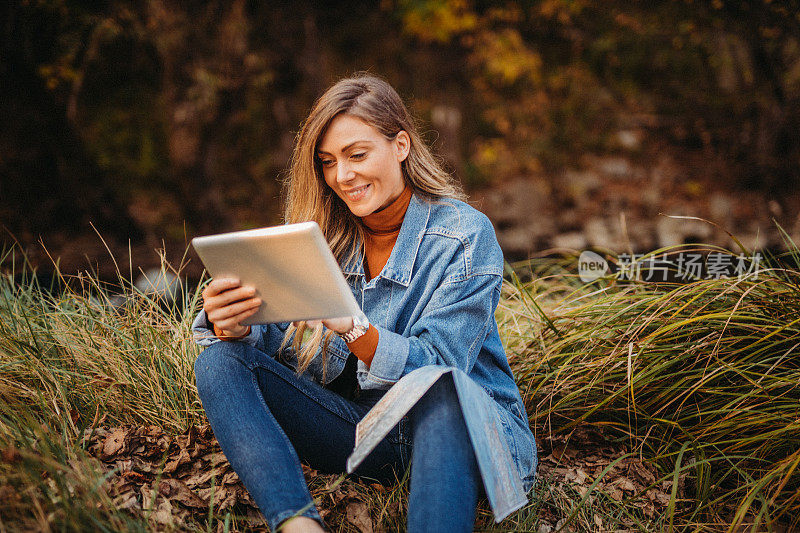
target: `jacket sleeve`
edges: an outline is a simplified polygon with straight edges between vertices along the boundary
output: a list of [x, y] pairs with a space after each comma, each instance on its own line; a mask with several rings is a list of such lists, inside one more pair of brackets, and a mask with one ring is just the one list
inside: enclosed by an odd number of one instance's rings
[[290, 323], [262, 324], [252, 325], [250, 333], [246, 336], [235, 341], [221, 341], [214, 333], [212, 324], [208, 320], [205, 310], [202, 309], [193, 322], [191, 327], [194, 341], [199, 345], [205, 347], [209, 346], [217, 342], [243, 342], [249, 344], [262, 351], [271, 355], [276, 353], [282, 341], [284, 334]]
[[430, 365], [443, 365], [456, 367], [467, 373], [471, 371], [490, 328], [499, 299], [502, 276], [497, 274], [476, 274], [466, 279], [442, 284], [435, 291], [419, 317], [411, 327], [408, 337], [378, 326], [379, 339], [375, 354], [364, 379], [373, 388], [385, 389], [390, 387], [404, 375], [420, 367]]

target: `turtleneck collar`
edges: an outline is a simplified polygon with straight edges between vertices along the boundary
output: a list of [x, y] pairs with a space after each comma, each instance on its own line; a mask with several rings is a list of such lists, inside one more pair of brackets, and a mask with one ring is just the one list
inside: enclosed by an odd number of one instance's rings
[[402, 224], [404, 216], [411, 200], [413, 192], [411, 187], [406, 184], [404, 189], [400, 195], [390, 204], [383, 209], [366, 216], [361, 219], [368, 231], [374, 234], [381, 234], [398, 232]]

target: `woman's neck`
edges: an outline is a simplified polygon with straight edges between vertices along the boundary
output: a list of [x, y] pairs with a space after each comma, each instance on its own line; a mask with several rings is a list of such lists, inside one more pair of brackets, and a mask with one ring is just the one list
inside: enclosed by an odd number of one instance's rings
[[366, 216], [361, 219], [368, 232], [375, 234], [391, 233], [399, 230], [413, 193], [412, 189], [407, 184], [399, 196], [387, 206], [379, 211], [374, 212]]

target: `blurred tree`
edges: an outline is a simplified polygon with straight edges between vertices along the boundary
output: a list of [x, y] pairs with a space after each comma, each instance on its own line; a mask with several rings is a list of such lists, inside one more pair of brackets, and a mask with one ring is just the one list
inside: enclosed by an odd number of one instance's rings
[[437, 42], [463, 47], [470, 63], [471, 99], [481, 116], [471, 150], [471, 162], [479, 173], [499, 177], [567, 164], [577, 153], [613, 148], [609, 135], [625, 123], [627, 115], [641, 111], [658, 114], [655, 128], [678, 142], [705, 148], [727, 159], [740, 185], [785, 191], [800, 184], [800, 104], [800, 3], [794, 0], [774, 1], [673, 0], [669, 2], [647, 3], [630, 0], [596, 3], [579, 0], [478, 1], [452, 0], [398, 0], [395, 7], [400, 12], [405, 32], [422, 43]]
[[735, 161], [739, 168], [740, 179], [747, 186], [784, 191], [797, 186], [800, 181], [800, 100], [800, 2], [792, 0], [757, 0], [747, 1], [713, 0], [698, 2], [683, 1], [679, 3], [682, 11], [680, 25], [701, 40], [707, 72], [713, 73], [714, 78], [708, 82], [705, 97], [687, 99], [689, 105], [694, 100], [699, 104], [711, 134], [710, 141]]
[[386, 77], [410, 103], [423, 131], [469, 188], [575, 165], [580, 154], [616, 151], [618, 130], [632, 127], [649, 130], [655, 136], [720, 159], [738, 184], [778, 194], [798, 185], [800, 164], [800, 49], [798, 0], [670, 0], [666, 2], [560, 0], [345, 0], [333, 5], [308, 1], [264, 3], [241, 0], [144, 1], [18, 0], [4, 6], [0, 111], [5, 119], [0, 135], [0, 213], [3, 223], [29, 240], [52, 227], [87, 232], [90, 219], [123, 241], [144, 234], [152, 241], [183, 242], [184, 222], [189, 235], [279, 222], [279, 177], [286, 167], [297, 127], [323, 89], [340, 77], [365, 69]]
[[52, 231], [56, 228], [73, 234], [89, 230], [89, 220], [119, 239], [140, 238], [142, 233], [126, 212], [124, 204], [113, 194], [112, 179], [102, 171], [82, 141], [80, 134], [66, 113], [70, 84], [80, 77], [74, 65], [75, 60], [86, 54], [86, 38], [102, 17], [103, 5], [67, 7], [64, 2], [42, 2], [33, 4], [12, 2], [5, 5], [2, 43], [0, 50], [0, 114], [4, 120], [0, 133], [0, 217], [4, 225], [23, 240], [32, 241], [40, 233]]

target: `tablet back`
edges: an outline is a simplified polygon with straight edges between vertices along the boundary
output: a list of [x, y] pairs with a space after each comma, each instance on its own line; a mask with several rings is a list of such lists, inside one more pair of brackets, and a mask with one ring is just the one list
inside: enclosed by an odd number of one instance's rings
[[256, 288], [256, 295], [263, 300], [258, 312], [242, 321], [242, 325], [331, 318], [358, 314], [360, 309], [343, 275], [316, 222], [290, 224], [193, 238], [192, 243], [206, 268], [213, 278], [231, 277], [239, 279], [243, 285], [250, 285]]

